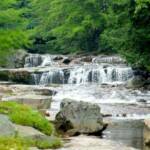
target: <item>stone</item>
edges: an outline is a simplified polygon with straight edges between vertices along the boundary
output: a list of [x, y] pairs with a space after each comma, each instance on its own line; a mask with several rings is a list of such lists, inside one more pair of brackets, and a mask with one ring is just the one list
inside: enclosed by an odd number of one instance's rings
[[13, 57], [12, 63], [13, 62], [14, 62], [14, 66], [13, 64], [12, 68], [23, 68], [24, 67], [25, 59], [28, 55], [28, 53], [24, 50], [18, 50], [17, 52]]
[[69, 64], [72, 60], [68, 58], [64, 58], [63, 61], [64, 64]]
[[61, 148], [57, 150], [138, 150], [132, 147], [126, 146], [125, 145], [118, 142], [116, 142], [109, 140], [102, 139], [95, 137], [88, 136], [82, 135], [81, 136], [73, 137], [69, 138], [68, 142], [66, 143], [64, 147], [66, 148]]
[[0, 114], [0, 136], [13, 136], [17, 133], [16, 132], [15, 128], [13, 124], [6, 115], [4, 115]]
[[100, 134], [104, 127], [102, 116], [102, 115], [100, 112], [100, 108], [98, 105], [80, 101], [80, 102], [68, 99], [64, 99], [61, 104], [60, 109], [60, 110], [56, 116], [56, 125], [59, 130], [73, 134], [80, 133], [87, 134], [98, 133]]
[[31, 79], [31, 75], [30, 72], [29, 72], [25, 70], [12, 70], [14, 71], [10, 71], [9, 76], [9, 80], [19, 83], [26, 83], [26, 84], [30, 83]]
[[36, 88], [38, 89], [34, 89], [34, 93], [35, 92], [39, 95], [44, 95], [51, 96], [56, 94], [57, 92], [53, 90], [44, 88]]
[[37, 130], [32, 127], [19, 125], [15, 124], [14, 125], [15, 127], [17, 132], [19, 135], [19, 136], [27, 138], [34, 138], [39, 137], [44, 135], [44, 134]]
[[138, 88], [143, 87], [146, 82], [146, 80], [141, 76], [135, 76], [127, 82], [127, 87], [130, 88]]
[[21, 104], [26, 104], [32, 107], [40, 110], [45, 109], [43, 110], [51, 108], [50, 107], [51, 101], [51, 97], [47, 96], [37, 95], [32, 94], [28, 95], [30, 94], [26, 95], [12, 96], [9, 97], [3, 98], [2, 97], [2, 101], [13, 101], [17, 102]]
[[93, 56], [86, 56], [84, 57], [83, 58], [82, 56], [81, 61], [86, 62], [92, 62], [93, 58]]
[[63, 56], [56, 56], [52, 59], [55, 61], [59, 61], [63, 59]]
[[148, 119], [144, 121], [144, 144], [146, 148], [144, 149], [148, 148], [147, 149], [149, 148], [150, 150], [150, 119]]

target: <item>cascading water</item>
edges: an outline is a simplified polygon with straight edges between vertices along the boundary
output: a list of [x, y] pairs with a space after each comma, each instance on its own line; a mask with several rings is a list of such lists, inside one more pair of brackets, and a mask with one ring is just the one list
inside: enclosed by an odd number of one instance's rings
[[[78, 84], [95, 83], [100, 84], [114, 82], [124, 82], [131, 78], [133, 75], [132, 69], [130, 67], [126, 66], [123, 59], [117, 56], [100, 56], [93, 58], [92, 62], [90, 63], [85, 63], [79, 66], [79, 65], [74, 64], [74, 68], [73, 66], [71, 70], [68, 64], [67, 72], [69, 72], [69, 76], [67, 78], [63, 75], [65, 74], [63, 69], [59, 68], [58, 62], [54, 60], [57, 60], [58, 56], [50, 55], [48, 55], [30, 54], [25, 60], [25, 67], [33, 67], [48, 68], [44, 71], [39, 73], [33, 73], [32, 76], [35, 84], [45, 85], [53, 83], [62, 84], [66, 83], [71, 84]], [[63, 59], [63, 56], [60, 57]]]
[[56, 69], [52, 70], [48, 72], [44, 72], [41, 77], [39, 84], [42, 85], [50, 84], [54, 83], [59, 84], [63, 84], [64, 82], [64, 72], [60, 69], [54, 70]]
[[92, 65], [90, 66], [85, 66], [77, 67], [72, 70], [71, 69], [70, 76], [68, 82], [69, 83], [74, 84], [72, 83], [80, 84], [84, 84], [90, 82], [95, 83], [99, 83], [99, 84], [103, 83], [114, 82], [116, 81], [121, 82], [126, 81], [133, 76], [133, 72], [131, 68], [129, 67], [125, 67], [121, 68], [121, 67], [110, 66], [106, 67], [102, 65]]
[[[150, 98], [150, 92], [148, 91], [145, 92], [128, 88], [124, 85], [128, 82], [128, 80], [134, 77], [132, 68], [128, 66], [123, 59], [118, 56], [99, 56], [95, 57], [91, 56], [90, 59], [84, 58], [71, 58], [64, 56], [45, 55], [31, 54], [26, 58], [25, 63], [25, 67], [33, 67], [33, 74], [32, 72], [33, 83], [40, 86], [42, 85], [47, 86], [53, 86], [53, 84], [62, 84], [60, 87], [59, 85], [52, 87], [58, 92], [52, 96], [52, 100], [49, 112], [52, 120], [54, 119], [60, 108], [60, 104], [63, 99], [67, 98], [72, 99], [78, 101], [84, 101], [92, 103], [97, 103], [101, 108], [101, 112], [105, 115], [111, 115], [113, 119], [113, 117], [122, 119], [125, 115], [128, 118], [133, 119], [142, 117], [149, 114]], [[68, 64], [63, 63], [65, 58], [69, 58], [69, 60], [73, 60]], [[131, 137], [132, 142], [136, 139]], [[91, 61], [92, 57], [94, 59]], [[116, 137], [119, 135], [117, 133]]]

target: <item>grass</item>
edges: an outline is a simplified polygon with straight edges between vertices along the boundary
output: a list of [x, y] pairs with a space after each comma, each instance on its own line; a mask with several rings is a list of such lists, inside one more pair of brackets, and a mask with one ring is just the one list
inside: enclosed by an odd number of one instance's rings
[[30, 107], [26, 105], [18, 104], [15, 102], [0, 102], [0, 113], [8, 115], [11, 121], [17, 124], [34, 127], [36, 129], [37, 129], [43, 133], [47, 135], [51, 135], [54, 131], [54, 126], [43, 116], [38, 111], [33, 109]]
[[16, 137], [0, 137], [0, 149], [3, 150], [27, 150], [28, 148], [28, 146], [23, 139]]
[[28, 147], [36, 147], [41, 149], [58, 148], [62, 146], [61, 140], [59, 138], [49, 135], [53, 135], [55, 132], [54, 125], [47, 120], [46, 121], [45, 117], [36, 110], [26, 105], [19, 104], [15, 102], [0, 102], [0, 113], [8, 115], [11, 121], [17, 124], [34, 127], [35, 128], [45, 134], [47, 134], [42, 138], [43, 137], [31, 138], [24, 138], [20, 137], [17, 133], [15, 137], [0, 137], [0, 150], [28, 150]]
[[54, 148], [52, 149], [56, 148], [59, 148], [61, 145], [60, 139], [56, 138], [55, 138], [51, 140], [31, 140], [19, 137], [20, 136], [15, 136], [17, 137], [0, 137], [0, 150], [28, 150], [30, 146], [31, 147], [36, 147], [40, 149], [47, 149]]

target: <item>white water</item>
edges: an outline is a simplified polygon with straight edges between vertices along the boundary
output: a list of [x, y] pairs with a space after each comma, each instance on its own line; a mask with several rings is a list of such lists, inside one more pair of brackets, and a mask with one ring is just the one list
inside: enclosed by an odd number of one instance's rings
[[[59, 92], [53, 96], [53, 100], [50, 111], [54, 119], [55, 115], [59, 110], [60, 103], [64, 98], [68, 98], [73, 99], [79, 101], [84, 101], [92, 103], [96, 103], [100, 105], [103, 113], [111, 113], [114, 117], [116, 114], [119, 119], [119, 113], [121, 114], [120, 119], [122, 116], [122, 114], [127, 114], [126, 117], [133, 118], [142, 118], [147, 116], [148, 112], [148, 108], [142, 109], [145, 107], [149, 107], [150, 103], [150, 91], [143, 92], [145, 91], [131, 90], [124, 87], [127, 81], [133, 77], [133, 72], [131, 67], [127, 66], [124, 60], [118, 56], [101, 56], [93, 57], [93, 60], [90, 62], [83, 62], [75, 64], [67, 65], [62, 64], [63, 61], [55, 60], [56, 56], [52, 55], [39, 55], [30, 55], [27, 59], [25, 66], [37, 66], [38, 69], [43, 69], [42, 71], [32, 74], [34, 84], [42, 86], [48, 86], [52, 84], [59, 84], [59, 86], [55, 89]], [[145, 103], [139, 102], [143, 100], [147, 101]], [[62, 59], [67, 57], [65, 56], [61, 56]], [[135, 108], [140, 105], [142, 107]], [[73, 59], [76, 61], [76, 58]], [[56, 58], [60, 58], [59, 56]]]
[[118, 81], [122, 82], [126, 81], [133, 76], [133, 73], [131, 68], [130, 67], [126, 67], [110, 66], [106, 67], [102, 65], [99, 65], [95, 64], [93, 65], [87, 65], [79, 67], [76, 67], [72, 70], [71, 71], [70, 76], [68, 82], [68, 83], [72, 84], [76, 83], [77, 84], [84, 84], [89, 82], [101, 84], [102, 83], [106, 83]]

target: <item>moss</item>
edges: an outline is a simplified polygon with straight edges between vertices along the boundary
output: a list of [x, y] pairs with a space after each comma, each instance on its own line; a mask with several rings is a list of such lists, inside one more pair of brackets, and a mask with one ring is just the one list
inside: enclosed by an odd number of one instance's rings
[[29, 139], [25, 139], [26, 143], [27, 144], [33, 147], [36, 147], [40, 149], [45, 149], [54, 148], [52, 149], [57, 148], [58, 148], [62, 146], [62, 143], [60, 139], [55, 137], [48, 137], [47, 139], [45, 138], [41, 139], [43, 138], [31, 139], [27, 138]]
[[23, 139], [16, 137], [0, 137], [0, 150], [12, 150], [10, 149], [15, 150], [27, 150], [28, 148], [27, 144], [26, 143]]
[[35, 128], [47, 135], [52, 135], [50, 134], [54, 133], [54, 126], [43, 116], [37, 110], [33, 109], [30, 107], [26, 105], [17, 104], [16, 102], [0, 102], [0, 113], [6, 114], [10, 117], [11, 121], [17, 124], [28, 126], [34, 127]]
[[58, 148], [61, 147], [62, 144], [61, 143], [60, 139], [56, 138], [54, 138], [50, 140], [41, 140], [39, 139], [35, 140], [31, 140], [24, 138], [19, 137], [19, 135], [15, 137], [0, 137], [0, 150], [11, 150], [9, 149], [16, 150], [28, 150], [30, 146], [31, 147], [36, 147], [40, 149]]

